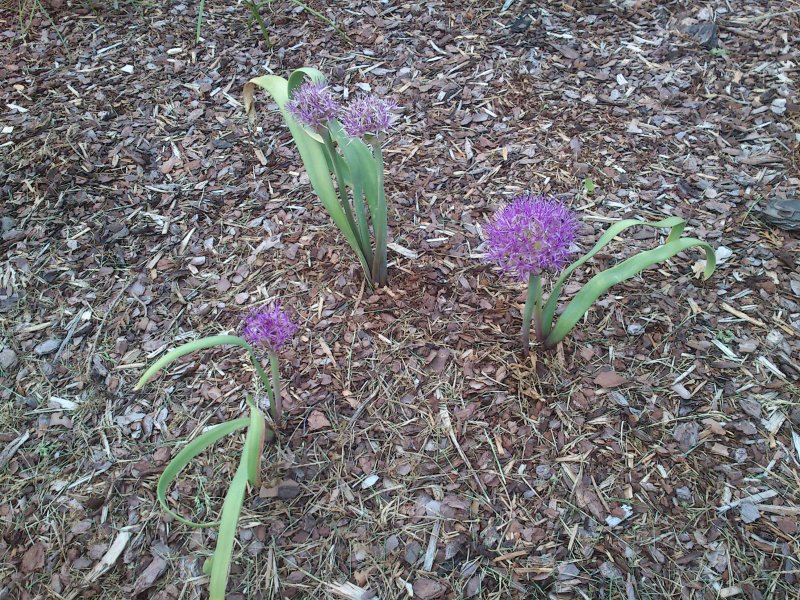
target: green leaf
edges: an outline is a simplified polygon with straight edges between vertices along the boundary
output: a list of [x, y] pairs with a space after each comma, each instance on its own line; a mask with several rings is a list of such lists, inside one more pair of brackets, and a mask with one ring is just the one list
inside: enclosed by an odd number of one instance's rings
[[276, 102], [296, 144], [313, 189], [336, 225], [345, 237], [348, 243], [356, 254], [365, 272], [369, 274], [369, 266], [360, 248], [356, 233], [350, 226], [343, 208], [340, 203], [335, 191], [330, 168], [321, 142], [311, 137], [286, 109], [286, 104], [289, 100], [290, 91], [301, 84], [305, 76], [315, 79], [324, 78], [317, 69], [303, 68], [295, 71], [290, 75], [289, 80], [273, 75], [262, 76], [252, 79], [246, 84], [243, 92], [245, 109], [252, 121], [255, 115], [254, 106], [254, 94], [257, 87], [266, 90]]
[[202, 23], [204, 14], [204, 10], [205, 0], [200, 0], [199, 5], [198, 12], [198, 16], [196, 26], [196, 43], [199, 43], [201, 36]]
[[252, 399], [248, 397], [247, 402], [250, 409], [250, 421], [243, 450], [243, 457], [247, 459], [248, 471], [248, 481], [254, 487], [260, 486], [260, 476], [261, 458], [263, 454], [263, 450], [266, 437], [266, 422], [263, 414], [254, 403]]
[[595, 184], [591, 177], [586, 177], [584, 180], [583, 185], [584, 183], [584, 188], [587, 194], [591, 195], [594, 193], [595, 189]]
[[[380, 196], [377, 173], [379, 167], [369, 147], [362, 140], [349, 137], [343, 130], [340, 123], [335, 122], [330, 125], [331, 134], [341, 151], [350, 169], [350, 184], [353, 190], [354, 205], [361, 237], [366, 240], [370, 240], [367, 212], [364, 203], [365, 197], [374, 231], [376, 223], [381, 224]], [[367, 257], [369, 263], [373, 259], [371, 249]]]
[[162, 370], [178, 359], [188, 354], [204, 349], [221, 345], [237, 345], [247, 350], [250, 354], [254, 356], [254, 351], [251, 345], [240, 337], [228, 335], [218, 335], [216, 336], [209, 336], [187, 343], [172, 350], [163, 356], [147, 369], [134, 387], [134, 391], [140, 390], [157, 372]]
[[235, 431], [251, 424], [251, 418], [242, 418], [226, 422], [213, 427], [199, 436], [188, 444], [170, 461], [160, 477], [157, 486], [157, 497], [164, 511], [177, 521], [190, 527], [197, 528], [208, 528], [218, 526], [220, 521], [197, 523], [186, 519], [172, 510], [167, 502], [166, 494], [170, 486], [182, 470], [188, 463], [223, 437]]
[[667, 243], [676, 239], [682, 234], [686, 221], [677, 217], [670, 217], [656, 222], [647, 222], [636, 219], [628, 219], [618, 221], [609, 226], [590, 251], [568, 266], [561, 274], [554, 284], [543, 310], [542, 325], [543, 332], [547, 335], [550, 330], [561, 290], [567, 278], [579, 267], [588, 261], [625, 229], [635, 226], [643, 225], [655, 228], [671, 228]]
[[244, 501], [248, 477], [249, 462], [246, 455], [243, 455], [238, 468], [226, 495], [223, 505], [217, 541], [211, 565], [210, 573], [209, 596], [210, 600], [224, 600], [229, 574], [234, 542], [239, 518]]
[[545, 340], [545, 347], [553, 347], [565, 337], [601, 295], [614, 285], [631, 278], [650, 266], [663, 262], [683, 251], [693, 247], [701, 247], [705, 252], [707, 261], [704, 273], [704, 279], [708, 279], [716, 268], [716, 256], [710, 245], [696, 238], [682, 238], [666, 243], [659, 247], [636, 255], [596, 275], [585, 284], [580, 291], [567, 306], [554, 327]]

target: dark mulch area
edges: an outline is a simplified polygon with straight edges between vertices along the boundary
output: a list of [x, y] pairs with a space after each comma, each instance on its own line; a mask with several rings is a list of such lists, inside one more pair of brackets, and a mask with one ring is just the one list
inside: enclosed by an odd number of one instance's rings
[[[204, 598], [203, 559], [214, 546], [214, 530], [195, 531], [164, 520], [154, 496], [158, 475], [183, 442], [210, 424], [240, 415], [254, 382], [244, 357], [223, 349], [186, 361], [136, 396], [130, 390], [146, 364], [180, 342], [237, 328], [247, 307], [281, 297], [301, 321], [301, 332], [283, 358], [288, 420], [277, 444], [266, 449], [265, 486], [248, 495], [235, 552], [229, 598], [661, 598], [797, 598], [800, 497], [800, 283], [797, 236], [758, 221], [760, 203], [799, 192], [797, 2], [513, 3], [502, 13], [502, 2], [311, 3], [349, 33], [351, 42], [287, 1], [265, 10], [275, 47], [268, 49], [241, 7], [208, 1], [202, 43], [194, 44], [195, 4], [49, 7], [54, 23], [37, 17], [22, 42], [16, 12], [3, 10], [0, 200], [3, 216], [0, 273], [0, 598]], [[480, 224], [503, 201], [527, 189], [562, 195], [582, 215], [585, 248], [614, 218], [677, 215], [689, 220], [688, 232], [718, 247], [720, 269], [704, 283], [697, 251], [679, 257], [606, 294], [558, 351], [523, 360], [516, 344], [524, 291], [481, 262]], [[419, 255], [390, 254], [390, 286], [373, 294], [364, 288], [353, 257], [313, 196], [287, 130], [261, 95], [257, 128], [248, 126], [240, 94], [247, 79], [269, 72], [284, 75], [303, 65], [318, 66], [335, 85], [393, 95], [405, 109], [386, 151], [392, 241]], [[173, 490], [175, 509], [204, 520], [217, 513], [242, 443], [237, 437], [203, 459]], [[570, 296], [598, 270], [659, 240], [644, 230], [616, 243], [574, 275]]]

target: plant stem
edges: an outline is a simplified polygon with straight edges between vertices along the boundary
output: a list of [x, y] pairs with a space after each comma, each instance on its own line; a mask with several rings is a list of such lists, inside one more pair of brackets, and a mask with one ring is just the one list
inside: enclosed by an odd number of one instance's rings
[[271, 382], [273, 401], [271, 408], [272, 410], [272, 417], [275, 424], [276, 428], [280, 426], [280, 422], [282, 413], [281, 384], [278, 357], [275, 352], [270, 350], [269, 354], [272, 382]]
[[199, 5], [198, 12], [198, 16], [196, 26], [196, 43], [199, 43], [201, 35], [203, 17], [204, 15], [204, 10], [205, 0], [200, 0]]
[[536, 339], [542, 341], [542, 291], [541, 276], [537, 275], [531, 275], [529, 279], [527, 297], [525, 306], [523, 310], [523, 322], [521, 335], [523, 355], [527, 356], [529, 352], [529, 346], [531, 323], [533, 319], [535, 330]]
[[272, 46], [270, 37], [264, 21], [260, 14], [259, 8], [254, 1], [248, 0], [247, 5], [250, 10], [251, 14], [253, 18], [257, 23], [261, 31], [263, 37], [268, 47]]
[[380, 136], [374, 136], [370, 141], [378, 169], [378, 215], [372, 215], [372, 219], [375, 236], [375, 254], [372, 267], [373, 279], [377, 285], [384, 285], [387, 277], [387, 249], [388, 227], [388, 211], [385, 194], [384, 183], [384, 165], [382, 153]]

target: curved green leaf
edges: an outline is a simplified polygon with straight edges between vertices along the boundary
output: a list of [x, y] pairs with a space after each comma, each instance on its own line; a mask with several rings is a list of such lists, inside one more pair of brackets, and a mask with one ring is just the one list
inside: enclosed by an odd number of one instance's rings
[[685, 226], [685, 220], [675, 217], [669, 217], [662, 220], [651, 222], [642, 221], [638, 219], [626, 219], [615, 222], [604, 232], [590, 251], [568, 266], [561, 274], [554, 284], [547, 301], [544, 306], [542, 316], [542, 329], [546, 334], [550, 331], [561, 289], [567, 278], [578, 268], [594, 256], [624, 230], [634, 226], [641, 225], [657, 228], [671, 228], [667, 242], [675, 241], [681, 235]]
[[649, 267], [669, 259], [683, 251], [696, 246], [702, 248], [705, 252], [707, 261], [704, 273], [704, 279], [708, 279], [716, 268], [716, 256], [710, 245], [696, 238], [680, 238], [648, 251], [643, 252], [628, 259], [619, 264], [596, 275], [586, 283], [568, 305], [545, 340], [545, 347], [553, 347], [566, 336], [599, 297], [615, 284], [627, 280]]
[[223, 335], [210, 336], [189, 342], [174, 349], [163, 356], [147, 369], [134, 387], [134, 391], [140, 390], [157, 372], [163, 369], [176, 360], [188, 354], [204, 349], [220, 345], [236, 345], [245, 349], [252, 355], [254, 355], [254, 351], [251, 345], [239, 336]]
[[302, 67], [293, 71], [289, 76], [287, 83], [287, 91], [290, 97], [294, 89], [300, 86], [304, 82], [306, 77], [315, 82], [324, 82], [326, 79], [324, 74], [316, 68], [310, 67]]
[[196, 528], [208, 528], [218, 526], [220, 521], [197, 523], [184, 518], [169, 507], [166, 496], [169, 487], [183, 469], [189, 462], [223, 437], [237, 430], [250, 425], [251, 418], [241, 418], [217, 425], [202, 434], [188, 444], [170, 461], [160, 477], [157, 486], [157, 497], [163, 509], [177, 521], [185, 525]]
[[134, 391], [140, 390], [155, 374], [179, 358], [199, 350], [221, 345], [235, 345], [244, 348], [248, 353], [255, 369], [267, 391], [270, 401], [272, 401], [270, 390], [270, 379], [260, 364], [253, 348], [247, 341], [238, 336], [220, 335], [206, 337], [185, 344], [167, 353], [147, 369], [134, 387]]
[[248, 460], [244, 454], [226, 495], [223, 505], [217, 541], [210, 569], [209, 600], [224, 600], [229, 573], [234, 541], [248, 481]]

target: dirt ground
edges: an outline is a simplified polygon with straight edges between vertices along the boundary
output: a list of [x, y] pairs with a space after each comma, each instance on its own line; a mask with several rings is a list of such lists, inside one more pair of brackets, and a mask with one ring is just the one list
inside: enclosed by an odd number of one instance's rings
[[[262, 10], [274, 46], [268, 47], [242, 4], [206, 1], [201, 41], [195, 43], [196, 3], [120, 2], [118, 6], [50, 0], [21, 33], [19, 14], [7, 0], [2, 11], [0, 174], [0, 599], [126, 598], [191, 599], [207, 596], [202, 561], [214, 548], [215, 530], [192, 530], [164, 518], [154, 495], [158, 477], [171, 456], [208, 425], [242, 415], [255, 380], [244, 355], [222, 348], [184, 361], [138, 394], [131, 389], [146, 365], [182, 341], [238, 329], [249, 307], [280, 297], [301, 325], [282, 358], [286, 419], [278, 441], [265, 449], [264, 485], [247, 496], [234, 553], [228, 598], [488, 598], [800, 598], [800, 246], [798, 235], [762, 222], [758, 211], [772, 197], [798, 197], [800, 6], [795, 2], [505, 2], [309, 2], [349, 37], [289, 1], [276, 1]], [[522, 357], [517, 343], [525, 290], [482, 261], [481, 223], [514, 194], [526, 190], [558, 195], [582, 215], [581, 247], [588, 249], [611, 220], [627, 217], [688, 219], [687, 232], [714, 245], [721, 264], [709, 282], [700, 279], [702, 253], [692, 250], [610, 290], [555, 352]], [[251, 76], [288, 73], [304, 64], [322, 69], [337, 92], [367, 90], [394, 97], [404, 109], [386, 148], [391, 240], [389, 286], [373, 293], [363, 285], [356, 260], [314, 196], [290, 136], [265, 94], [257, 97], [257, 126], [247, 124], [241, 91]], [[190, 469], [169, 494], [174, 509], [197, 520], [213, 519], [232, 476], [243, 439], [234, 435]], [[566, 298], [602, 268], [660, 241], [653, 231], [635, 230], [574, 273]]]

